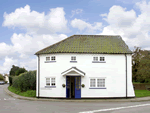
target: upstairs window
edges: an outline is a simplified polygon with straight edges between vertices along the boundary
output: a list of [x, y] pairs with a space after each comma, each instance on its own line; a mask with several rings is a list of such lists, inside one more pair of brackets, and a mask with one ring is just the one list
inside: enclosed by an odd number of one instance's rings
[[72, 56], [71, 59], [71, 61], [76, 61], [76, 56]]
[[50, 78], [46, 78], [46, 85], [50, 85]]
[[51, 86], [55, 86], [55, 78], [51, 78]]
[[100, 57], [100, 61], [105, 61], [104, 57]]
[[55, 61], [56, 60], [55, 56], [52, 56], [51, 59], [51, 61]]
[[50, 57], [46, 57], [46, 61], [50, 61]]
[[51, 63], [56, 62], [56, 57], [54, 56], [49, 56], [51, 57], [46, 57], [46, 59], [45, 63]]
[[93, 59], [92, 63], [106, 63], [105, 58], [106, 57], [93, 57]]
[[98, 61], [98, 57], [93, 57], [93, 61]]

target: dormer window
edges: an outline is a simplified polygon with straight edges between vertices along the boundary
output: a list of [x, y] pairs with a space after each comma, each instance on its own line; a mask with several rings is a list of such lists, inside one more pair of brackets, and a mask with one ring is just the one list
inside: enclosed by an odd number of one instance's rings
[[72, 56], [71, 59], [71, 61], [76, 61], [76, 56]]

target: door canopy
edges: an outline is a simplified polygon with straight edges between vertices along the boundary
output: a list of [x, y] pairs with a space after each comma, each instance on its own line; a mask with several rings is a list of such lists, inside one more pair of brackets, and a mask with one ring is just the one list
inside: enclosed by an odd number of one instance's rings
[[73, 67], [61, 73], [62, 76], [66, 75], [69, 76], [85, 76], [85, 73], [84, 72], [80, 70], [75, 67]]

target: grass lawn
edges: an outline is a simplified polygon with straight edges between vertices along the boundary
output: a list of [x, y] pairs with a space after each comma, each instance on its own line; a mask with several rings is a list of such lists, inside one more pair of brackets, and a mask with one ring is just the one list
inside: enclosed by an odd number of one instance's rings
[[22, 92], [11, 86], [10, 87], [9, 85], [8, 90], [18, 95], [26, 97], [36, 97], [36, 90], [29, 90], [25, 92]]
[[150, 91], [146, 90], [135, 90], [135, 96], [138, 97], [143, 97], [150, 96]]

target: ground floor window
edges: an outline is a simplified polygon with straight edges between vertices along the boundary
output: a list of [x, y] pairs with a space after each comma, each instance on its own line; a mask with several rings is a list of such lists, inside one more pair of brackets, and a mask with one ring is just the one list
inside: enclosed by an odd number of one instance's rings
[[105, 78], [90, 78], [90, 88], [105, 88]]
[[56, 86], [56, 82], [55, 77], [47, 77], [46, 80], [46, 86]]

